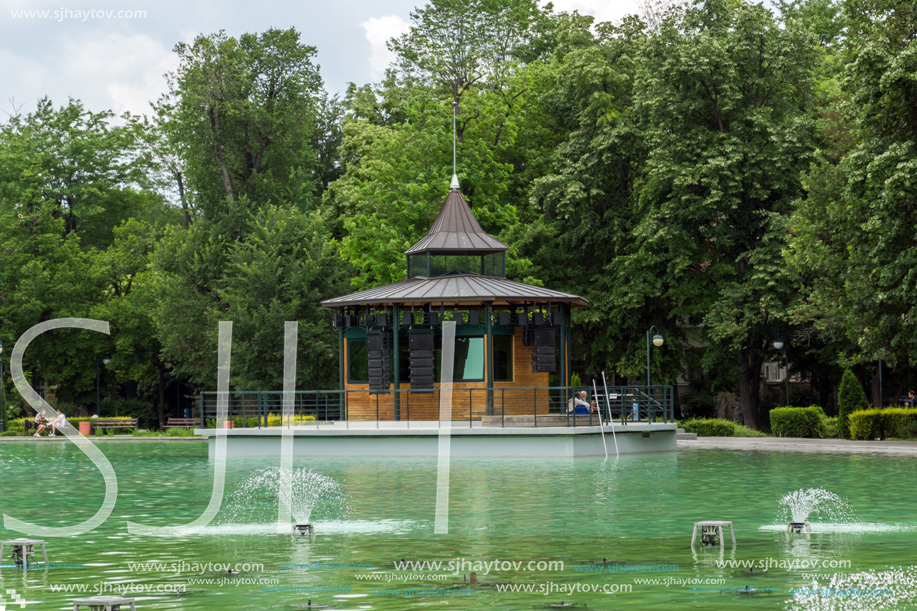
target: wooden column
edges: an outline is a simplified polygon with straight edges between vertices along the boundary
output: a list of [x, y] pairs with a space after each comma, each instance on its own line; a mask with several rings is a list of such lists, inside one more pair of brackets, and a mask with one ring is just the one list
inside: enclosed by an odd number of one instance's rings
[[342, 419], [344, 419], [345, 392], [346, 372], [346, 367], [347, 365], [345, 357], [344, 340], [344, 325], [340, 325], [338, 330], [339, 340], [339, 406]]
[[487, 415], [493, 415], [493, 408], [494, 398], [493, 394], [494, 378], [494, 367], [493, 360], [494, 356], [493, 344], [494, 336], [493, 334], [492, 307], [491, 303], [485, 303], [485, 325], [486, 347], [487, 352], [486, 359], [486, 374], [487, 396]]
[[399, 338], [400, 322], [400, 311], [397, 304], [393, 304], [393, 315], [394, 319], [393, 330], [393, 359], [394, 361], [392, 369], [394, 380], [393, 379], [394, 399], [394, 420], [400, 420], [400, 394], [399, 390], [400, 380], [400, 342]]

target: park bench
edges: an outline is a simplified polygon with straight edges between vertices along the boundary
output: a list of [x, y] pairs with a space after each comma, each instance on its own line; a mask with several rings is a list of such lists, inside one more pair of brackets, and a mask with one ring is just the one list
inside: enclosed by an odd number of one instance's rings
[[138, 422], [138, 418], [124, 418], [110, 419], [98, 418], [91, 421], [93, 431], [94, 430], [105, 429], [116, 429], [129, 428], [133, 429], [137, 427]]
[[200, 425], [200, 419], [196, 418], [176, 418], [170, 417], [165, 425], [162, 426], [163, 429], [174, 428], [193, 428]]

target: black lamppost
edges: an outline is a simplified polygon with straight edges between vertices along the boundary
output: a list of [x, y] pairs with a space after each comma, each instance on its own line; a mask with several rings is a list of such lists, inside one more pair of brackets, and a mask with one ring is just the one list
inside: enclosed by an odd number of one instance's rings
[[[664, 338], [658, 333], [658, 329], [653, 325], [646, 333], [646, 346], [647, 368], [647, 391], [649, 394], [649, 388], [651, 385], [650, 362], [650, 343], [657, 347], [661, 347], [664, 342]], [[656, 334], [651, 336], [651, 335], [655, 329]]]
[[3, 364], [3, 359], [2, 361], [4, 347], [1, 339], [0, 341], [0, 433], [5, 432], [5, 412], [4, 393], [5, 385], [4, 387]]
[[780, 338], [773, 339], [773, 346], [775, 349], [784, 353], [786, 361], [785, 368], [786, 396], [786, 406], [790, 407], [789, 396], [789, 380], [788, 357], [788, 345], [785, 344], [784, 340]]
[[100, 362], [107, 366], [110, 362], [111, 358], [107, 357], [100, 359], [97, 355], [96, 362], [97, 393], [97, 412], [96, 416], [99, 417], [101, 416], [100, 409]]

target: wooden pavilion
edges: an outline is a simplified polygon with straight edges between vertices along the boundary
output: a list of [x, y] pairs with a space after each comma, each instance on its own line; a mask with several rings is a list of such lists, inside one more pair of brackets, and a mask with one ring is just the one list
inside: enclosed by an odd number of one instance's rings
[[452, 419], [470, 421], [496, 415], [545, 413], [562, 410], [563, 396], [552, 397], [549, 386], [569, 386], [571, 307], [588, 304], [583, 297], [508, 280], [505, 276], [507, 247], [482, 229], [460, 190], [457, 177], [453, 176], [451, 189], [429, 232], [407, 251], [407, 280], [323, 301], [323, 306], [334, 310], [334, 325], [339, 334], [340, 354], [339, 384], [347, 420], [437, 420], [442, 322], [456, 322], [453, 385]]

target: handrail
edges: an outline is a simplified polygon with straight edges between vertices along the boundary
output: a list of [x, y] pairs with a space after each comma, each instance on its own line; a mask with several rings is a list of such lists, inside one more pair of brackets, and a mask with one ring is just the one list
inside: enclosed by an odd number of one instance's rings
[[[526, 387], [504, 386], [454, 389], [453, 394], [455, 416], [469, 428], [480, 424], [484, 417], [496, 418], [499, 426], [516, 426], [511, 419], [528, 416], [529, 426], [538, 425], [548, 415], [568, 415], [568, 426], [583, 426], [587, 419], [566, 413], [568, 401], [578, 391], [585, 390], [597, 400], [605, 400], [598, 418], [599, 423], [614, 421], [614, 411], [620, 409], [621, 424], [626, 424], [630, 400], [637, 400], [652, 422], [659, 416], [667, 423], [674, 415], [672, 386], [607, 386], [603, 383], [603, 394], [597, 388], [562, 386]], [[358, 420], [395, 421], [393, 403], [397, 392], [400, 399], [402, 420], [419, 421], [438, 418], [438, 409], [433, 410], [432, 405], [438, 404], [439, 388], [421, 394], [407, 389], [377, 391], [348, 389], [344, 390], [302, 390], [294, 392], [294, 423], [307, 415], [319, 422]], [[282, 413], [283, 390], [229, 391], [229, 416], [236, 419], [236, 426], [267, 427]], [[196, 416], [205, 428], [216, 416], [216, 392], [200, 392]], [[587, 423], [594, 425], [591, 409]], [[488, 391], [493, 395], [492, 407], [488, 400]]]

